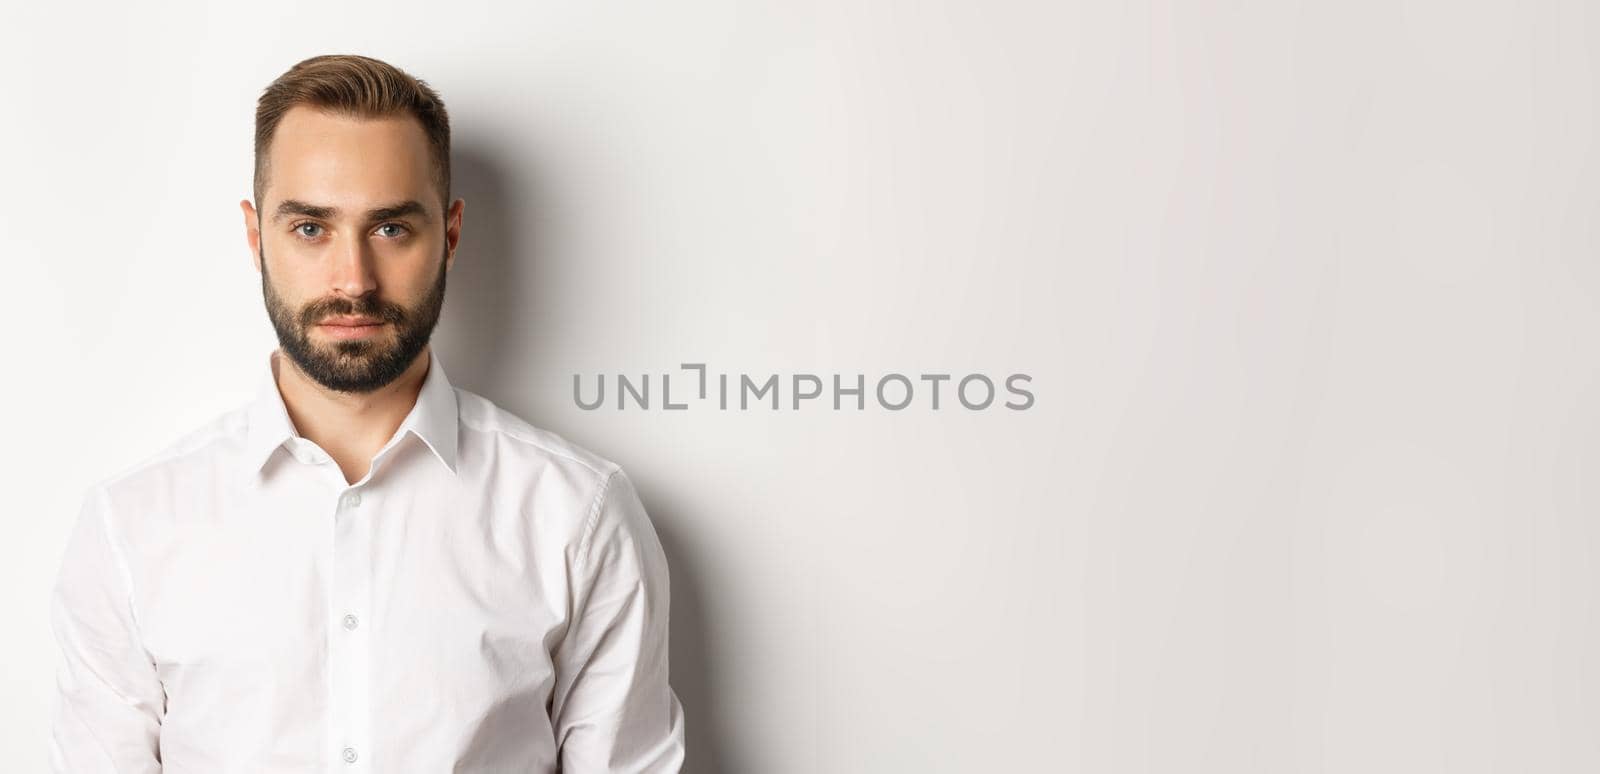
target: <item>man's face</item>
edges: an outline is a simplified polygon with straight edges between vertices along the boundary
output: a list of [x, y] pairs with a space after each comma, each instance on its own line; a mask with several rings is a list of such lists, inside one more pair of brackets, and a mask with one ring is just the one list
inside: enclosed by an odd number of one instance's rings
[[268, 151], [267, 177], [259, 213], [247, 201], [241, 202], [262, 282], [265, 303], [282, 350], [306, 374], [329, 389], [355, 393], [369, 392], [387, 385], [404, 372], [426, 346], [442, 309], [446, 276], [459, 235], [461, 200], [445, 212], [433, 177], [430, 150], [421, 125], [409, 116], [373, 119], [338, 116], [299, 105], [284, 114]]

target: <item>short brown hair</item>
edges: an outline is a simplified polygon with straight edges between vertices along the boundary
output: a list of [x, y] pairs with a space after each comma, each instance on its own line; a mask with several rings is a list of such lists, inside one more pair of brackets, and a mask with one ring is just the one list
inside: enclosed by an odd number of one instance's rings
[[261, 206], [266, 182], [268, 150], [279, 122], [292, 107], [303, 105], [362, 118], [375, 118], [409, 114], [419, 121], [427, 137], [433, 156], [435, 180], [447, 211], [450, 197], [450, 134], [448, 114], [440, 95], [426, 83], [383, 61], [359, 55], [319, 55], [300, 61], [266, 87], [259, 99], [255, 117], [254, 164], [254, 194], [257, 206]]

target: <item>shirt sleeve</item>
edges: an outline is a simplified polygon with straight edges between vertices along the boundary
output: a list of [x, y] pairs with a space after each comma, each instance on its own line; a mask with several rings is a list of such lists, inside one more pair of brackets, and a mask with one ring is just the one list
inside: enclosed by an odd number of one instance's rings
[[685, 754], [682, 705], [668, 681], [669, 574], [662, 547], [632, 484], [621, 470], [613, 471], [597, 497], [574, 561], [573, 619], [554, 655], [556, 678], [551, 707], [552, 727], [559, 747], [563, 771], [585, 774], [666, 774], [680, 771]]
[[146, 774], [160, 772], [159, 737], [166, 697], [151, 657], [141, 644], [133, 612], [131, 586], [127, 567], [110, 530], [110, 508], [104, 488], [96, 485], [84, 495], [53, 589], [50, 610], [52, 627], [60, 650], [49, 752], [51, 770], [60, 774], [96, 774], [103, 772]]

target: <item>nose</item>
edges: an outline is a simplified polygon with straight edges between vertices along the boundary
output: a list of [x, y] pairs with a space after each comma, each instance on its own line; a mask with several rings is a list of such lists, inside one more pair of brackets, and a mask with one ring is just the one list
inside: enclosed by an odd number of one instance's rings
[[373, 262], [373, 255], [370, 246], [360, 233], [344, 235], [332, 253], [331, 282], [333, 289], [350, 298], [358, 298], [376, 289], [377, 285]]

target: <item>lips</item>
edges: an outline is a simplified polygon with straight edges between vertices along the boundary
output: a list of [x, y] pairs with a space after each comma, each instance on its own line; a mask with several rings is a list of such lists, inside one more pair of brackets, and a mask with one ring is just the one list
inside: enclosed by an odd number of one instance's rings
[[333, 316], [320, 321], [317, 325], [322, 334], [335, 340], [359, 340], [368, 339], [379, 335], [379, 331], [387, 324], [383, 320], [357, 316]]

